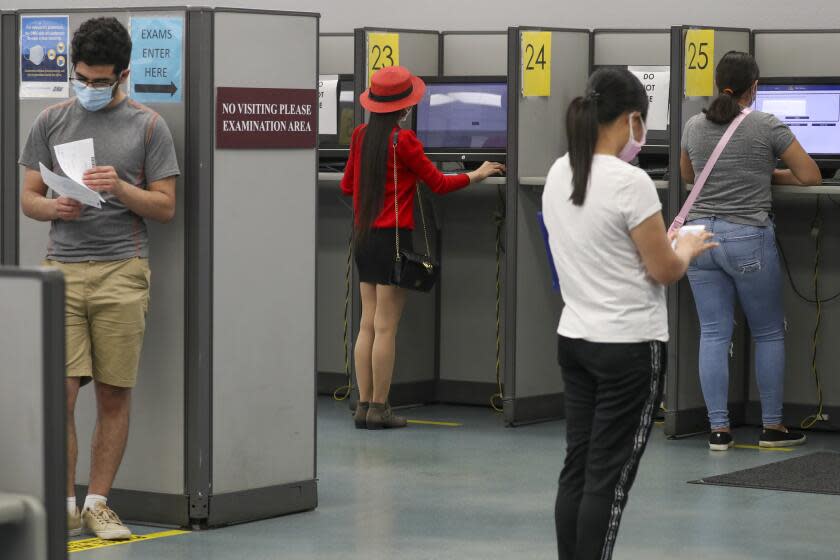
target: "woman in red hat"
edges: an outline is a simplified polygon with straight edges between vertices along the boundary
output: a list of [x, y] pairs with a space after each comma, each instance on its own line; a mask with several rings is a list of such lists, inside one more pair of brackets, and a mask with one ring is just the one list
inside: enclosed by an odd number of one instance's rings
[[[399, 225], [401, 248], [411, 250], [416, 182], [421, 179], [434, 192], [442, 194], [458, 190], [505, 170], [502, 164], [486, 162], [477, 170], [460, 175], [443, 175], [425, 155], [423, 146], [412, 130], [400, 130], [400, 124], [424, 95], [425, 83], [401, 66], [382, 68], [371, 77], [371, 87], [360, 96], [360, 104], [371, 113], [369, 123], [356, 128], [352, 136], [349, 158], [341, 185], [344, 194], [353, 196], [355, 217], [354, 252], [359, 274], [362, 305], [361, 324], [355, 347], [355, 361], [359, 400], [354, 419], [357, 428], [379, 429], [406, 427], [406, 419], [393, 414], [388, 403], [395, 358], [395, 339], [407, 291], [390, 283], [396, 250], [396, 229]], [[394, 204], [395, 182], [394, 161], [396, 161], [398, 216]], [[392, 150], [396, 133], [396, 158]]]

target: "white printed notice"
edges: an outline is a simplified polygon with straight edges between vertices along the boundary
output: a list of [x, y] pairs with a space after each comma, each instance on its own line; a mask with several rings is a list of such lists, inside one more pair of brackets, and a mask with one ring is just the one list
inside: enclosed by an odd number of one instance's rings
[[92, 207], [101, 208], [101, 203], [106, 201], [98, 193], [84, 185], [83, 178], [84, 172], [96, 166], [93, 139], [89, 138], [83, 140], [57, 145], [54, 148], [57, 160], [66, 177], [62, 177], [52, 172], [42, 164], [40, 164], [41, 173], [45, 183], [55, 192], [61, 196], [73, 199]]
[[628, 68], [642, 83], [649, 97], [649, 107], [646, 127], [650, 130], [663, 131], [667, 130], [669, 119], [670, 66], [634, 66]]
[[338, 75], [322, 75], [319, 79], [319, 134], [324, 135], [333, 135], [337, 134], [337, 123], [338, 115], [337, 111], [338, 101], [338, 96], [337, 92], [338, 84]]

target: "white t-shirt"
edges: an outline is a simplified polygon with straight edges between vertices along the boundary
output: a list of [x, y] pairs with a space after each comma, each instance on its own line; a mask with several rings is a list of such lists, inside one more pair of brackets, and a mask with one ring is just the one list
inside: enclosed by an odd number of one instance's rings
[[595, 154], [584, 206], [575, 206], [570, 199], [573, 190], [572, 173], [568, 155], [557, 160], [549, 171], [542, 199], [544, 219], [565, 305], [557, 331], [561, 336], [602, 343], [629, 343], [668, 340], [668, 331], [665, 287], [655, 282], [648, 276], [640, 255], [630, 235], [630, 231], [662, 209], [654, 184], [645, 172], [612, 156]]

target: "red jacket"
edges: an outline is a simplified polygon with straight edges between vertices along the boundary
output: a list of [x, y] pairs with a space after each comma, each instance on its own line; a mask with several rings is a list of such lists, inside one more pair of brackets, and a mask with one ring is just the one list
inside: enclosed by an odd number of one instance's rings
[[[461, 189], [469, 185], [470, 181], [466, 174], [443, 175], [425, 155], [423, 146], [412, 130], [400, 130], [397, 148], [397, 171], [399, 188], [398, 199], [400, 228], [414, 229], [414, 209], [415, 187], [418, 179], [424, 182], [434, 193], [443, 194]], [[359, 214], [359, 191], [362, 145], [366, 125], [360, 125], [353, 132], [348, 160], [341, 183], [342, 192], [348, 196], [353, 195], [355, 215]], [[373, 228], [395, 228], [392, 135], [389, 141], [389, 152], [383, 208], [372, 225]]]

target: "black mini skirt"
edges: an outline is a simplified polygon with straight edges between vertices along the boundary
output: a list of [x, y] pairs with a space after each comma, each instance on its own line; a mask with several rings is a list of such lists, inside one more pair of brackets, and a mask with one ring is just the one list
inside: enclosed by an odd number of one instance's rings
[[[395, 259], [396, 251], [395, 230], [391, 228], [373, 228], [361, 243], [357, 242], [354, 245], [354, 255], [360, 282], [384, 285], [389, 285]], [[413, 251], [413, 234], [411, 230], [400, 228], [400, 249]]]

